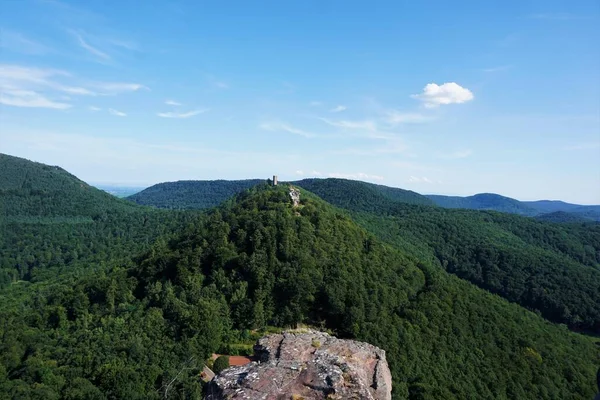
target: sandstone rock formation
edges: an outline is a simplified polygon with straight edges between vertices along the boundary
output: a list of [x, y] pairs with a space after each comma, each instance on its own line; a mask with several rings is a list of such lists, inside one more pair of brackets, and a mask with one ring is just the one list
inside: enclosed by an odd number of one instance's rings
[[291, 331], [267, 336], [259, 340], [254, 348], [256, 361], [244, 366], [228, 368], [211, 381], [207, 389], [206, 400], [236, 399], [262, 399], [266, 400], [295, 399], [360, 399], [387, 400], [391, 399], [391, 377], [384, 351], [370, 344], [351, 340], [338, 339], [322, 332], [314, 331], [295, 332]]
[[294, 187], [290, 185], [289, 192], [289, 194], [292, 200], [293, 204], [294, 207], [298, 207], [298, 206], [300, 202], [300, 191]]

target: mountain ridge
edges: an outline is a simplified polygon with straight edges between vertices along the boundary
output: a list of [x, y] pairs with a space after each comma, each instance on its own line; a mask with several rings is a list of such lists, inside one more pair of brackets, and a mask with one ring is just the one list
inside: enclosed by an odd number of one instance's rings
[[[540, 220], [553, 222], [600, 221], [600, 206], [589, 206], [549, 200], [529, 201], [521, 201], [494, 193], [481, 193], [466, 197], [437, 195], [425, 195], [409, 190], [361, 181], [336, 178], [309, 178], [289, 182], [321, 194], [328, 190], [340, 191], [345, 190], [355, 194], [355, 199], [348, 197], [348, 204], [355, 202], [354, 208], [363, 208], [370, 203], [372, 208], [390, 209], [399, 203], [456, 208], [497, 211], [531, 217], [536, 217], [556, 211], [566, 212], [574, 215], [549, 216]], [[159, 183], [126, 198], [135, 203], [163, 208], [180, 209], [204, 209], [213, 207], [238, 193], [267, 180], [255, 179], [240, 180], [190, 180]]]

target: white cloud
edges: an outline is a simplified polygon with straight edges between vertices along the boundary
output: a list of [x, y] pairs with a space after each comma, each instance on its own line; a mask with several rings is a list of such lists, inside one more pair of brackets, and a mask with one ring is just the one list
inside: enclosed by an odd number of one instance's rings
[[339, 105], [329, 111], [332, 113], [336, 113], [344, 111], [348, 108], [347, 107], [342, 105]]
[[136, 83], [110, 82], [96, 82], [89, 85], [100, 91], [104, 95], [114, 95], [122, 93], [131, 92], [135, 92], [141, 90], [150, 90], [149, 88], [143, 85]]
[[223, 89], [228, 89], [229, 87], [229, 85], [227, 83], [219, 81], [215, 81], [213, 84], [218, 88]]
[[110, 108], [108, 110], [111, 115], [122, 117], [126, 117], [127, 115], [126, 113]]
[[304, 175], [304, 172], [302, 170], [297, 170], [295, 171], [296, 175], [302, 175], [300, 176]]
[[319, 101], [311, 101], [309, 104], [309, 106], [314, 107], [318, 107], [323, 105], [323, 103]]
[[93, 112], [100, 111], [101, 111], [101, 108], [94, 106], [90, 106], [87, 108], [91, 111], [95, 111]]
[[386, 118], [385, 118], [388, 123], [392, 125], [405, 124], [403, 123], [411, 124], [429, 122], [432, 118], [419, 113], [403, 113], [395, 110], [387, 112]]
[[165, 103], [167, 105], [176, 106], [180, 106], [183, 104], [178, 102], [177, 101], [171, 100], [166, 100]]
[[409, 176], [408, 183], [425, 183], [430, 184], [434, 183], [433, 181], [426, 177]]
[[315, 170], [312, 170], [310, 174], [310, 175], [315, 176], [321, 176], [324, 175], [320, 172]]
[[259, 125], [259, 128], [264, 130], [273, 132], [278, 131], [283, 131], [309, 138], [317, 135], [302, 130], [294, 127], [288, 124], [279, 122], [266, 122]]
[[424, 103], [425, 107], [432, 108], [438, 107], [439, 105], [458, 104], [467, 102], [473, 100], [474, 96], [470, 90], [461, 86], [454, 82], [439, 85], [432, 83], [427, 84], [424, 88], [421, 94], [412, 95], [411, 97], [418, 99]]
[[366, 180], [383, 181], [384, 177], [378, 175], [374, 175], [368, 174], [362, 172], [356, 173], [339, 173], [335, 172], [333, 173], [329, 173], [328, 176], [333, 178], [337, 178], [357, 180]]
[[[88, 84], [89, 87], [77, 86], [68, 83], [77, 79], [67, 72], [55, 69], [28, 67], [24, 66], [0, 64], [0, 91], [2, 95], [2, 104], [18, 107], [28, 107], [58, 109], [70, 108], [72, 104], [66, 103], [65, 100], [71, 101], [70, 96], [97, 96], [101, 94], [116, 94], [127, 91], [135, 91], [145, 87], [143, 85], [126, 83], [96, 83]], [[97, 92], [100, 88], [104, 93]]]
[[169, 112], [157, 113], [157, 116], [164, 118], [171, 118], [182, 119], [189, 118], [206, 112], [210, 109], [207, 108], [205, 109], [200, 109], [182, 113], [173, 112]]
[[80, 46], [81, 47], [97, 57], [98, 57], [105, 60], [110, 60], [111, 58], [109, 55], [94, 47], [88, 43], [83, 39], [82, 35], [73, 31], [70, 32], [76, 37], [77, 41]]
[[2, 104], [17, 107], [40, 108], [61, 109], [66, 109], [71, 107], [71, 104], [64, 103], [53, 101], [34, 91], [24, 90], [0, 90], [0, 104]]
[[355, 121], [343, 120], [335, 121], [325, 118], [319, 118], [324, 122], [332, 126], [347, 129], [358, 129], [370, 131], [377, 131], [377, 126], [375, 122], [371, 120]]

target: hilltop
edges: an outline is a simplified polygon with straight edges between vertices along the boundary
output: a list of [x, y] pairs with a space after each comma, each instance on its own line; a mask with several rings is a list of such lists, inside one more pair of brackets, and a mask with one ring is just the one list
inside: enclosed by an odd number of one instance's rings
[[247, 180], [235, 180], [231, 181], [223, 180], [187, 181], [167, 182], [154, 185], [126, 198], [138, 204], [170, 209], [205, 209], [217, 206], [226, 200], [241, 192], [265, 181], [257, 179], [249, 179]]

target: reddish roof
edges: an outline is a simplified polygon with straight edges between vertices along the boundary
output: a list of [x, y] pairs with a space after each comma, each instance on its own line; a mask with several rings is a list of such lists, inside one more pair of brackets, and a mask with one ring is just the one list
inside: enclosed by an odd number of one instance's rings
[[[245, 365], [253, 361], [251, 358], [243, 356], [228, 356], [229, 358], [229, 365], [232, 366], [240, 366]], [[220, 356], [219, 354], [213, 354], [211, 358], [214, 360]]]

